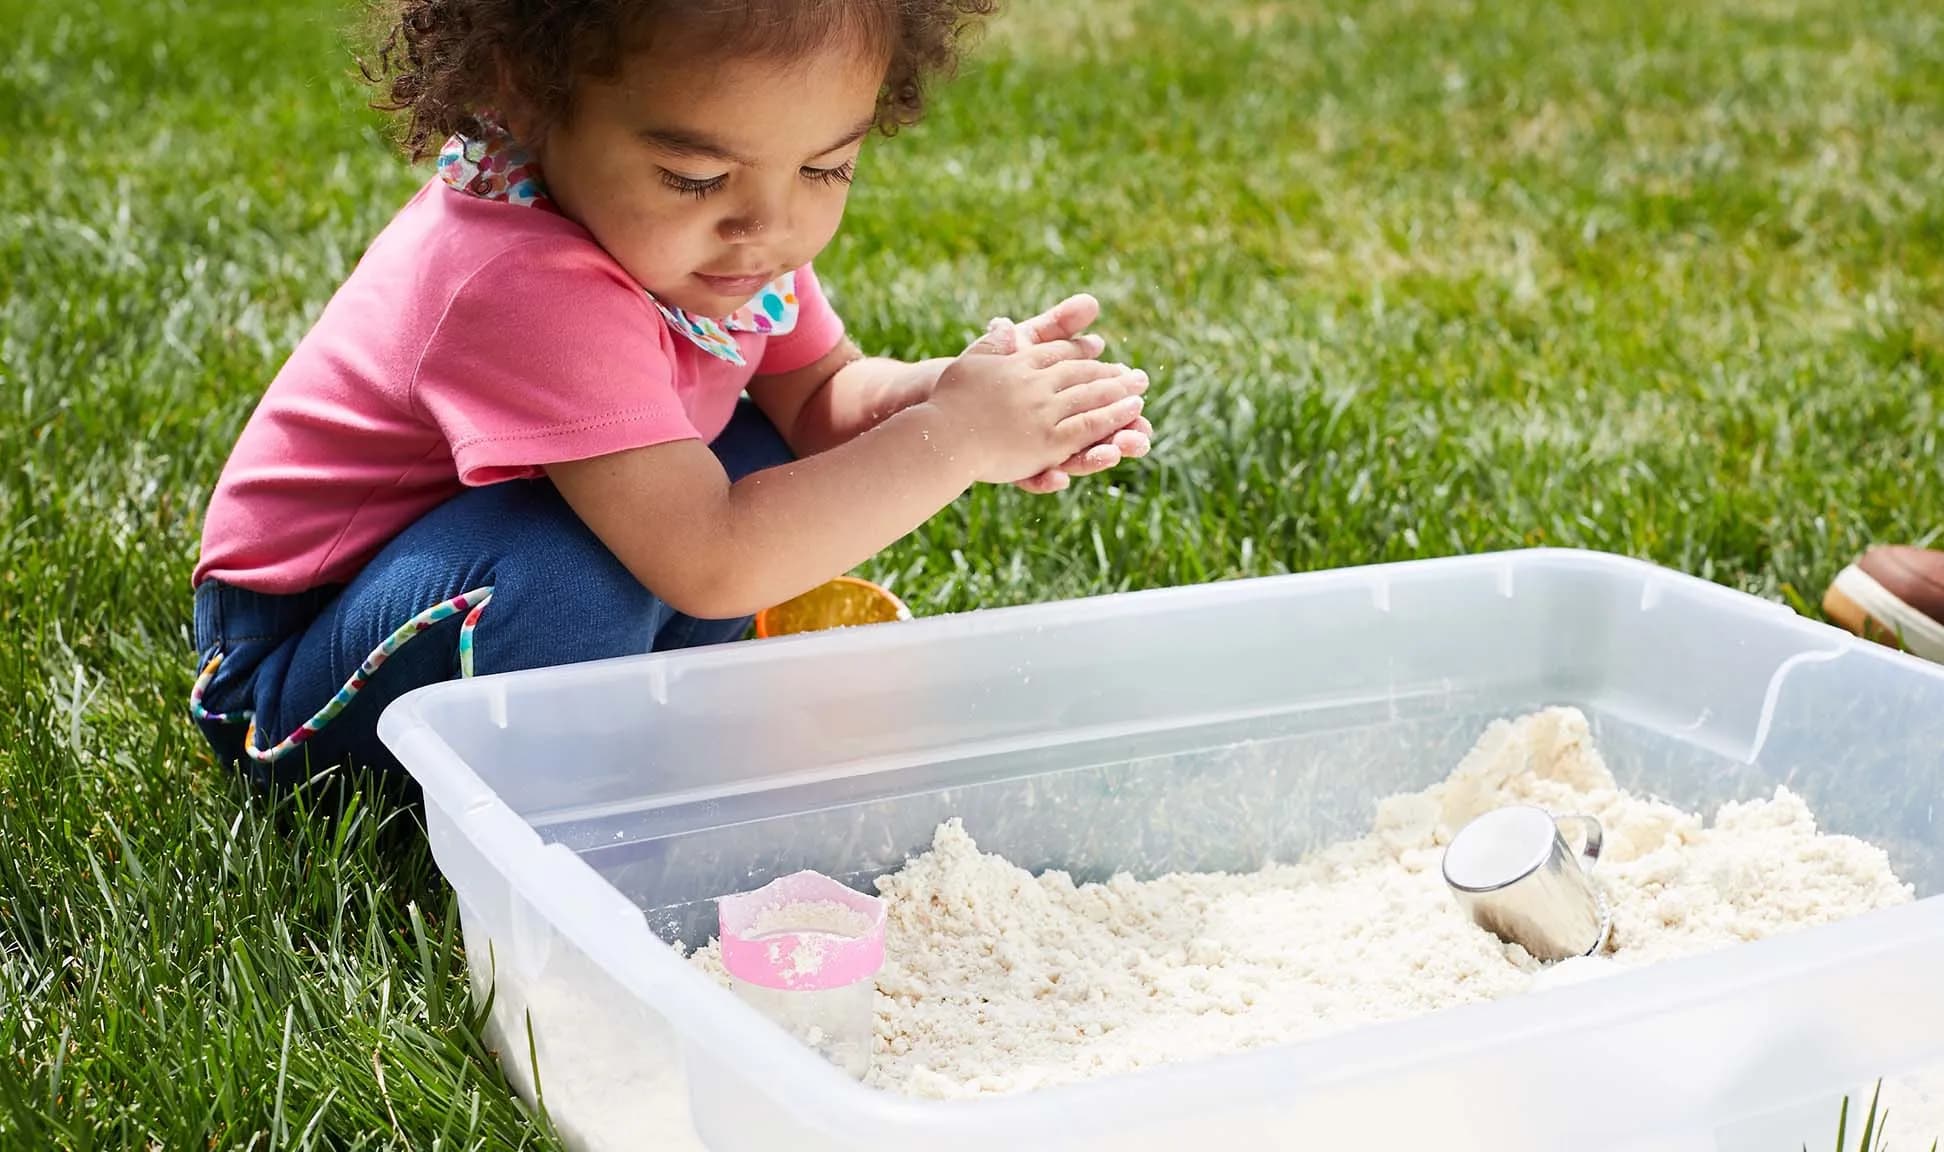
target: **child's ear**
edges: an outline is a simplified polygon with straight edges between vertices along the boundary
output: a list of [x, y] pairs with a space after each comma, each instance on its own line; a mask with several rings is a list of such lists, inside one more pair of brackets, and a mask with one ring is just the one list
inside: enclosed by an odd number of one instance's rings
[[514, 78], [513, 70], [504, 53], [496, 49], [494, 53], [497, 118], [516, 140], [529, 147], [537, 146], [540, 133], [538, 119], [533, 112], [531, 102], [526, 99]]

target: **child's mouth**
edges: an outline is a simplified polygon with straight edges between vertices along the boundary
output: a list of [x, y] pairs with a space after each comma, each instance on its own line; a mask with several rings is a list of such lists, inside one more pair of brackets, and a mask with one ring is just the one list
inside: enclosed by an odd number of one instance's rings
[[767, 273], [744, 275], [715, 275], [698, 272], [693, 276], [711, 292], [722, 297], [732, 297], [744, 300], [752, 297], [773, 278]]

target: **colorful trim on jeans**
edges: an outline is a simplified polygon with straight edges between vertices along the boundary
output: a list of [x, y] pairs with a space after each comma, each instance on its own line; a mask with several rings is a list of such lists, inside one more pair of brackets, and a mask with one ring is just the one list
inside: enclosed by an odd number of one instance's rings
[[464, 612], [458, 643], [461, 678], [473, 676], [473, 632], [493, 592], [493, 586], [484, 586], [438, 603], [411, 618], [380, 643], [336, 694], [312, 717], [274, 747], [260, 752], [256, 747], [256, 725], [252, 712], [218, 713], [205, 710], [202, 700], [225, 656], [219, 651], [204, 666], [190, 693], [190, 710], [195, 719], [223, 723], [248, 722], [244, 744], [249, 757], [260, 763], [270, 763], [286, 755], [318, 733], [347, 708], [387, 659], [406, 643], [434, 625]]

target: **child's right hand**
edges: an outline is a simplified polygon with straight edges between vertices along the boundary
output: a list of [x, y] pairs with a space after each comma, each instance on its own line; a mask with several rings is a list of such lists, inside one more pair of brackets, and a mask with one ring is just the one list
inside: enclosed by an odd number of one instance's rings
[[1113, 436], [1139, 417], [1148, 383], [1146, 375], [1125, 365], [1097, 361], [1105, 343], [1090, 333], [1015, 349], [1010, 332], [990, 331], [943, 371], [929, 403], [945, 417], [963, 451], [971, 454], [977, 480], [995, 483], [1014, 483], [1034, 478]]

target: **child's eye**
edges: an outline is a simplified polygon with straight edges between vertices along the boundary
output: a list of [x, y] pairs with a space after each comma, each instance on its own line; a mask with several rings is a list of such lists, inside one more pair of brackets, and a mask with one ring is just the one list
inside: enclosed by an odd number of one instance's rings
[[682, 195], [700, 199], [720, 189], [726, 183], [727, 175], [704, 179], [690, 178], [662, 169], [661, 178], [664, 185]]
[[805, 167], [800, 171], [804, 178], [819, 183], [829, 185], [848, 185], [853, 181], [855, 170], [854, 160], [833, 168], [820, 168]]

